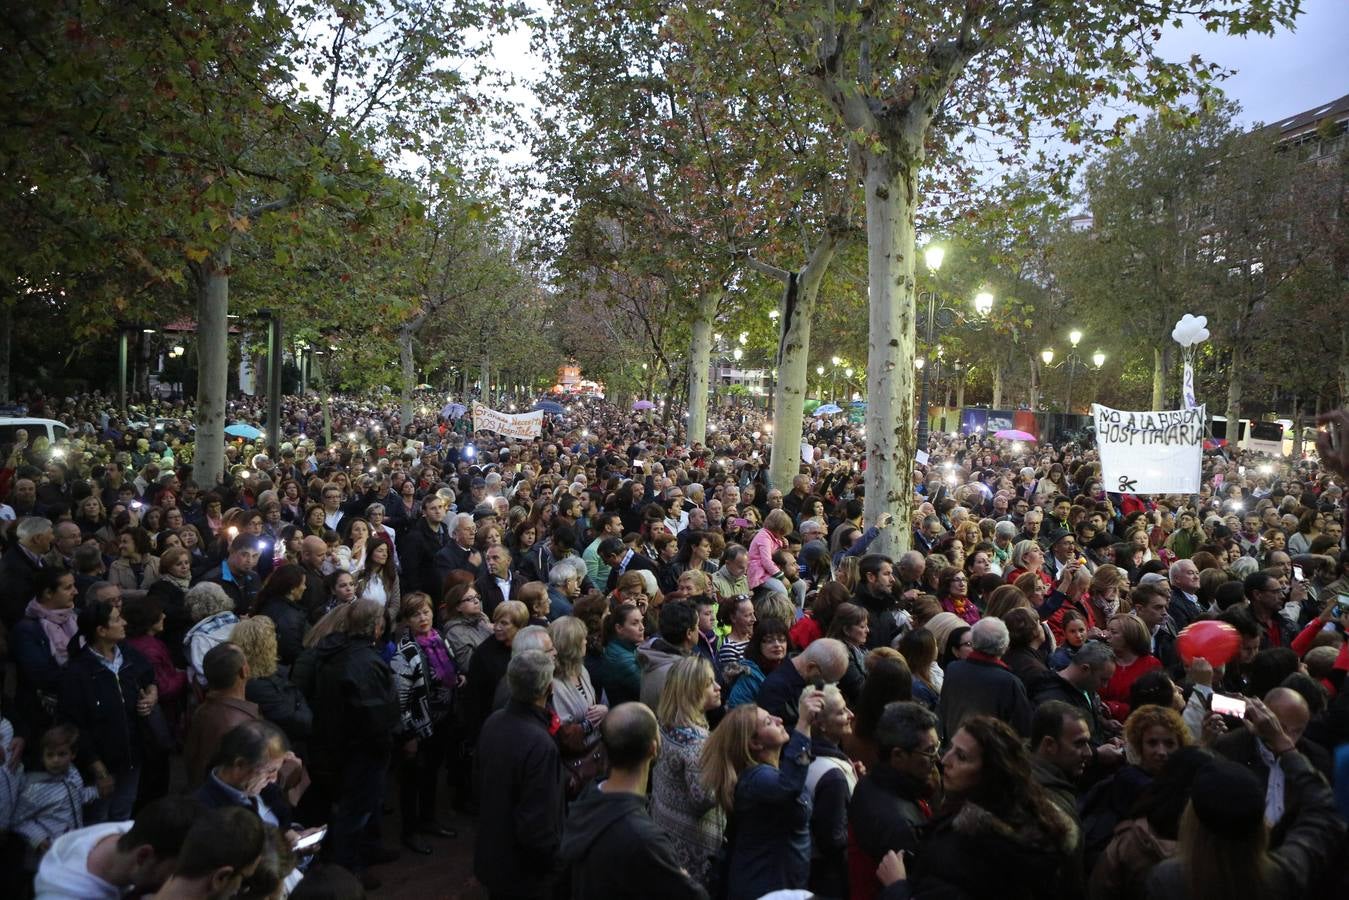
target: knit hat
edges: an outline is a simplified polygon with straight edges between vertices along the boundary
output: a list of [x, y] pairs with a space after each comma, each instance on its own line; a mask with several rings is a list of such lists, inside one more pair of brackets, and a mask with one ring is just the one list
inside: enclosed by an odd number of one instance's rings
[[1048, 543], [1051, 548], [1065, 538], [1069, 538], [1074, 536], [1072, 531], [1060, 528], [1053, 531], [1049, 536]]
[[944, 651], [951, 634], [958, 629], [969, 627], [969, 623], [952, 613], [948, 612], [941, 612], [928, 621], [923, 627], [932, 633], [936, 641], [939, 658]]
[[1225, 839], [1238, 840], [1249, 838], [1264, 824], [1265, 792], [1256, 776], [1241, 765], [1218, 757], [1207, 765], [1195, 776], [1191, 790], [1191, 801], [1197, 818], [1210, 831]]

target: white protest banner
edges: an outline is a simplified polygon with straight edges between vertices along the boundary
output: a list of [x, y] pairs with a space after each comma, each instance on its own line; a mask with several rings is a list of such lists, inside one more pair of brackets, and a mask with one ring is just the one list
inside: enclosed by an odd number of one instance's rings
[[1204, 405], [1182, 410], [1129, 412], [1092, 404], [1105, 491], [1144, 494], [1190, 494], [1199, 492], [1206, 413]]
[[491, 431], [512, 438], [525, 440], [540, 436], [543, 419], [543, 412], [539, 410], [526, 413], [510, 414], [491, 409], [480, 403], [475, 402], [472, 407], [474, 431]]

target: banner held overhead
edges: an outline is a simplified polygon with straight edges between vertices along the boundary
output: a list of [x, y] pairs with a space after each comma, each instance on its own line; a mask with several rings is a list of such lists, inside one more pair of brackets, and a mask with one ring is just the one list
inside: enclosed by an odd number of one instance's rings
[[491, 431], [512, 438], [526, 440], [541, 436], [543, 412], [538, 410], [526, 413], [510, 414], [494, 410], [480, 403], [473, 403], [473, 426], [475, 431]]
[[1106, 491], [1141, 494], [1190, 494], [1198, 492], [1201, 479], [1202, 453], [1206, 416], [1205, 406], [1173, 411], [1122, 411], [1093, 403], [1093, 412], [1104, 487]]

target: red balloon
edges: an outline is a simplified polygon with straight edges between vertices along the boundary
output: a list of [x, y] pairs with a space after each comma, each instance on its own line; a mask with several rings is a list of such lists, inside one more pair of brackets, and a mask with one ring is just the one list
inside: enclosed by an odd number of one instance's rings
[[1214, 620], [1202, 620], [1193, 623], [1182, 630], [1178, 635], [1177, 648], [1182, 661], [1188, 665], [1195, 658], [1204, 658], [1214, 667], [1227, 664], [1238, 654], [1241, 642], [1240, 635], [1234, 627], [1227, 623]]

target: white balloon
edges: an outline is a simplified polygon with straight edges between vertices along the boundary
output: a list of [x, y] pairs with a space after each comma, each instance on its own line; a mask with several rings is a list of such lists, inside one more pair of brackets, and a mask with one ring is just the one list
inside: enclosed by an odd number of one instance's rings
[[1206, 328], [1201, 328], [1199, 332], [1194, 336], [1193, 343], [1201, 343], [1208, 340], [1210, 337], [1210, 331]]

